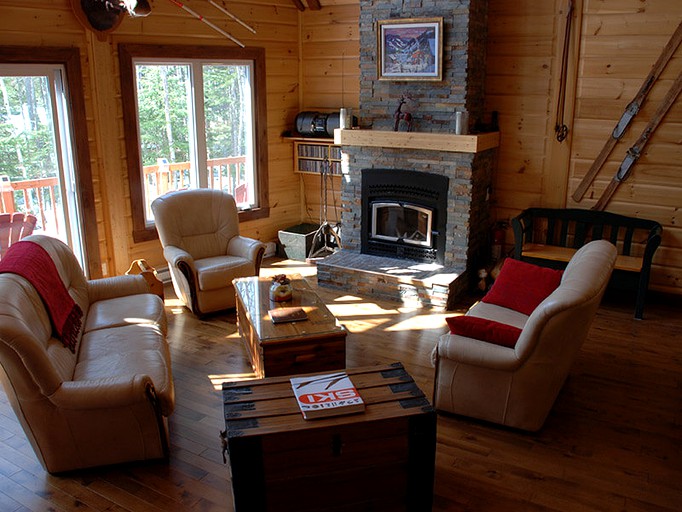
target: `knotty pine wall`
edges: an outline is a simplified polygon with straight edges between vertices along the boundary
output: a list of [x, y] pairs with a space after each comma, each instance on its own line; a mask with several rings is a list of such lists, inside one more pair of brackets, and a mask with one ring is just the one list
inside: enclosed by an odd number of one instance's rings
[[[117, 44], [127, 42], [161, 44], [197, 44], [235, 46], [232, 42], [166, 0], [151, 0], [152, 14], [145, 18], [125, 18], [117, 29], [99, 40], [93, 32], [81, 26], [72, 12], [70, 0], [7, 0], [0, 3], [0, 46], [5, 45], [78, 47], [81, 54], [90, 151], [101, 257], [104, 275], [122, 274], [134, 258], [146, 258], [153, 266], [165, 266], [159, 241], [135, 244], [132, 239], [132, 224], [120, 97]], [[299, 61], [299, 12], [290, 0], [269, 0], [229, 1], [228, 9], [256, 29], [255, 35], [228, 18], [204, 0], [184, 0], [187, 5], [249, 46], [263, 46], [266, 51], [270, 217], [241, 224], [242, 234], [267, 241], [276, 239], [278, 230], [298, 223], [301, 216], [301, 194], [299, 182], [293, 172], [291, 143], [282, 139], [281, 133], [292, 126], [295, 115], [299, 110], [300, 84]]]
[[[682, 3], [665, 0], [577, 0], [567, 102], [569, 137], [563, 144], [553, 140], [554, 115], [567, 0], [490, 0], [486, 103], [485, 111], [499, 110], [502, 137], [492, 198], [496, 219], [507, 220], [527, 206], [592, 206], [671, 82], [682, 67], [682, 49], [678, 51], [637, 119], [580, 204], [572, 201], [570, 195], [611, 132], [623, 108], [629, 102], [682, 17]], [[266, 47], [271, 217], [242, 225], [242, 233], [265, 240], [275, 239], [278, 229], [303, 221], [318, 220], [320, 193], [318, 177], [293, 174], [293, 143], [280, 135], [293, 127], [294, 116], [301, 110], [333, 111], [342, 105], [358, 107], [359, 85], [358, 0], [322, 0], [322, 10], [298, 12], [289, 0], [229, 1], [229, 9], [258, 29], [256, 35], [219, 17], [205, 1], [189, 0], [185, 3], [206, 15], [249, 45]], [[101, 42], [77, 23], [68, 0], [53, 0], [48, 7], [43, 0], [6, 0], [0, 4], [0, 45], [77, 46], [81, 51], [90, 148], [102, 259], [109, 274], [122, 273], [132, 258], [144, 257], [155, 265], [163, 265], [159, 242], [132, 243], [130, 208], [120, 106], [116, 46], [119, 42], [175, 43], [229, 45], [233, 44], [168, 2], [152, 0], [153, 15], [140, 19], [126, 18], [118, 29]], [[682, 233], [677, 220], [682, 202], [682, 101], [678, 98], [625, 184], [621, 186], [607, 208], [612, 211], [659, 220], [664, 226], [663, 243], [654, 261], [651, 287], [682, 294]], [[507, 231], [507, 244], [513, 236]]]
[[[682, 66], [682, 47], [678, 50], [641, 112], [581, 202], [573, 202], [571, 195], [613, 129], [623, 109], [632, 99], [664, 46], [682, 19], [682, 3], [665, 0], [575, 0], [576, 16], [573, 23], [566, 106], [566, 122], [570, 130], [566, 141], [559, 143], [554, 137], [555, 113], [568, 0], [489, 0], [489, 39], [487, 54], [486, 112], [499, 111], [501, 140], [492, 198], [495, 219], [508, 221], [523, 209], [531, 206], [591, 208], [616, 171], [625, 153], [640, 133]], [[631, 176], [619, 189], [607, 207], [610, 211], [659, 221], [664, 226], [663, 241], [655, 257], [651, 288], [682, 294], [682, 228], [678, 227], [682, 201], [682, 98], [678, 98], [634, 168]], [[349, 15], [359, 1], [343, 0], [332, 2], [322, 0], [323, 10], [316, 13], [306, 11], [302, 17], [302, 107], [312, 109], [335, 108], [339, 103], [330, 91], [340, 95], [337, 64], [343, 53], [358, 45], [349, 26], [347, 42], [342, 40], [347, 23], [340, 10]], [[318, 213], [319, 181], [305, 177], [303, 189], [312, 213]], [[356, 90], [349, 87], [345, 79], [345, 104], [357, 101]], [[507, 249], [512, 249], [513, 235], [510, 228], [506, 237]], [[344, 77], [348, 76], [350, 66], [346, 65]], [[348, 98], [348, 90], [353, 90], [353, 98]]]
[[[356, 114], [359, 102], [359, 29], [358, 24], [360, 8], [358, 0], [331, 0], [321, 2], [324, 8], [318, 11], [306, 10], [301, 15], [301, 77], [300, 102], [302, 111], [338, 112], [341, 107], [353, 108]], [[322, 185], [319, 176], [307, 174], [301, 174], [302, 199], [301, 214], [304, 221], [318, 223], [321, 217]], [[327, 183], [327, 220], [333, 224], [340, 221], [342, 205], [340, 199], [341, 176], [333, 176]]]
[[[529, 0], [490, 0], [486, 111], [499, 110], [502, 139], [493, 195], [495, 216], [506, 221], [523, 209], [530, 206], [591, 208], [616, 172], [628, 148], [634, 143], [682, 67], [682, 47], [677, 51], [637, 117], [582, 200], [575, 203], [571, 195], [610, 135], [624, 108], [634, 97], [661, 51], [682, 19], [682, 3], [663, 0], [577, 0], [569, 72], [566, 122], [570, 130], [566, 141], [559, 143], [554, 137], [555, 112], [566, 16], [567, 0], [540, 2]], [[663, 241], [654, 259], [651, 288], [682, 294], [682, 229], [678, 226], [682, 199], [682, 98], [678, 98], [635, 166], [629, 179], [621, 185], [605, 209], [618, 213], [657, 220], [663, 225]], [[507, 242], [512, 243], [513, 234], [507, 231]]]

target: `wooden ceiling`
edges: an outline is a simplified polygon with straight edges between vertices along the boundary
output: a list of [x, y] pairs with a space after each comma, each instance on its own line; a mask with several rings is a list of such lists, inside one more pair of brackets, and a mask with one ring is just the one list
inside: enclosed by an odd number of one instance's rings
[[[321, 6], [319, 0], [307, 0], [308, 7], [312, 10], [320, 10]], [[294, 5], [301, 11], [305, 11], [305, 6], [302, 0], [292, 0]]]

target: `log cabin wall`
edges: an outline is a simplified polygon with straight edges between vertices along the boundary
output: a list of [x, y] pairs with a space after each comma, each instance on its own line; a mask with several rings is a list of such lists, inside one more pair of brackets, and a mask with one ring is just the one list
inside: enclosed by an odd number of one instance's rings
[[[581, 201], [575, 202], [571, 196], [610, 135], [627, 104], [633, 99], [660, 53], [682, 20], [682, 3], [662, 0], [576, 0], [567, 85], [566, 120], [569, 130], [567, 139], [561, 144], [554, 137], [555, 113], [568, 0], [537, 2], [529, 0], [490, 0], [486, 111], [498, 110], [502, 137], [493, 198], [497, 219], [507, 220], [523, 209], [531, 206], [592, 208], [616, 172], [628, 149], [641, 133], [675, 78], [682, 70], [682, 47], [678, 49], [651, 92], [647, 101]], [[678, 97], [628, 177], [605, 208], [616, 213], [655, 220], [663, 224], [663, 241], [655, 256], [650, 288], [682, 294], [682, 229], [678, 226], [682, 202], [682, 97]], [[512, 232], [507, 230], [507, 243], [512, 244]]]
[[[626, 105], [631, 101], [659, 54], [682, 19], [682, 3], [663, 0], [576, 0], [570, 44], [565, 117], [569, 130], [567, 139], [559, 144], [554, 135], [555, 115], [568, 0], [489, 0], [485, 112], [498, 111], [501, 135], [492, 199], [494, 217], [505, 222], [525, 208], [534, 206], [591, 208], [616, 171], [627, 150], [639, 135], [682, 66], [682, 47], [678, 49], [638, 116], [582, 200], [575, 203], [571, 195], [608, 138]], [[663, 225], [663, 241], [654, 259], [650, 288], [682, 294], [682, 229], [678, 226], [682, 204], [682, 96], [668, 113], [626, 182], [622, 185], [605, 209], [618, 213], [656, 220]], [[307, 66], [306, 52], [326, 43], [338, 29], [334, 16], [325, 17], [325, 13], [340, 6], [339, 2], [322, 2], [323, 10], [315, 14], [305, 11], [302, 26], [302, 104], [307, 108], [336, 107], [328, 92], [339, 88], [337, 83], [319, 62]], [[326, 46], [323, 61], [332, 59], [355, 41]], [[308, 199], [319, 196], [319, 186], [307, 182], [304, 191]], [[506, 250], [512, 249], [513, 237], [510, 228], [506, 234]], [[360, 3], [343, 1], [346, 10]], [[327, 21], [327, 30], [318, 25]]]
[[[338, 112], [341, 107], [352, 108], [356, 113], [359, 105], [359, 52], [360, 52], [358, 23], [360, 10], [358, 0], [330, 0], [321, 2], [323, 8], [319, 10], [306, 9], [301, 16], [301, 77], [300, 102], [302, 111]], [[320, 219], [320, 207], [322, 196], [320, 179], [317, 175], [300, 174], [302, 193], [301, 213], [303, 221], [318, 223]], [[341, 176], [333, 176], [328, 184], [328, 219], [332, 224], [340, 221], [342, 207], [340, 198]]]
[[[117, 47], [119, 43], [214, 45], [234, 47], [234, 43], [216, 32], [169, 1], [152, 1], [152, 14], [144, 18], [125, 17], [116, 30], [102, 36], [84, 28], [73, 13], [70, 0], [8, 0], [0, 3], [0, 52], [3, 46], [53, 46], [76, 47], [80, 50], [86, 113], [101, 261], [104, 275], [122, 274], [133, 259], [145, 258], [154, 266], [166, 266], [158, 240], [134, 244], [132, 237], [132, 223], [123, 129]], [[293, 178], [291, 143], [281, 138], [281, 133], [292, 125], [294, 117], [299, 110], [299, 12], [290, 0], [229, 1], [229, 10], [257, 30], [255, 35], [223, 15], [206, 1], [186, 0], [186, 4], [249, 46], [263, 47], [266, 51], [267, 124], [268, 136], [270, 217], [242, 223], [241, 234], [267, 241], [276, 239], [278, 229], [299, 223], [301, 202], [299, 182]]]
[[[682, 66], [682, 52], [679, 48], [638, 116], [582, 201], [576, 204], [570, 196], [612, 130], [626, 104], [632, 99], [659, 53], [682, 18], [682, 3], [665, 0], [577, 0], [568, 82], [567, 109], [568, 138], [561, 144], [554, 139], [554, 119], [567, 0], [489, 0], [489, 37], [485, 112], [498, 111], [502, 137], [492, 197], [496, 219], [507, 220], [529, 206], [563, 207], [567, 206], [592, 207], [624, 156]], [[322, 10], [298, 12], [290, 0], [229, 2], [230, 9], [258, 29], [256, 35], [224, 21], [224, 26], [249, 45], [266, 47], [271, 217], [242, 225], [243, 233], [265, 240], [275, 239], [278, 229], [306, 220], [318, 220], [320, 195], [319, 178], [294, 176], [292, 142], [281, 137], [282, 132], [292, 129], [295, 115], [302, 110], [332, 111], [344, 104], [357, 109], [359, 97], [358, 0], [321, 0]], [[149, 18], [127, 19], [102, 42], [78, 23], [67, 0], [55, 0], [48, 5], [42, 0], [5, 0], [0, 6], [0, 45], [79, 47], [81, 55], [98, 229], [104, 274], [123, 273], [131, 259], [145, 256], [152, 264], [164, 265], [158, 242], [133, 243], [131, 233], [130, 207], [120, 104], [116, 44], [123, 42], [173, 43], [231, 45], [228, 41], [169, 2], [152, 1], [153, 14]], [[681, 144], [682, 101], [679, 97], [628, 178], [606, 208], [611, 211], [658, 220], [664, 227], [663, 242], [654, 259], [652, 288], [682, 294], [682, 232], [677, 223], [682, 200]], [[197, 9], [208, 9], [208, 3], [187, 0]], [[512, 244], [511, 231], [507, 231], [507, 246]]]

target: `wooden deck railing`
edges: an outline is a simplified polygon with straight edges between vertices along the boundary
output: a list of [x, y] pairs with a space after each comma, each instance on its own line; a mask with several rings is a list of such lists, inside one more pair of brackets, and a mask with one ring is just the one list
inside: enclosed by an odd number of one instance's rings
[[[36, 215], [40, 227], [44, 230], [48, 230], [59, 233], [59, 219], [56, 199], [58, 195], [58, 181], [57, 177], [49, 178], [42, 178], [18, 181], [10, 181], [6, 176], [2, 176], [0, 187], [0, 207], [1, 213], [12, 213], [19, 211]], [[16, 197], [23, 198], [23, 205]]]
[[[58, 219], [59, 183], [57, 177], [15, 181], [11, 181], [7, 176], [0, 176], [0, 213], [12, 213], [19, 211], [36, 215], [40, 227], [46, 231], [59, 232]], [[179, 190], [191, 187], [190, 162], [180, 162], [157, 165], [143, 166], [146, 203], [148, 214], [151, 218], [150, 204], [153, 199], [172, 190]], [[209, 184], [211, 188], [225, 190], [234, 195], [238, 203], [246, 202], [245, 156], [208, 159], [207, 164], [209, 175]]]
[[[191, 167], [190, 162], [173, 163], [152, 165], [143, 167], [147, 205], [146, 203], [147, 214], [151, 219], [151, 202], [156, 198], [170, 191], [186, 189], [191, 187]], [[207, 167], [209, 174], [209, 186], [214, 189], [226, 190], [236, 198], [238, 202], [245, 202], [246, 198], [243, 191], [246, 157], [241, 156], [218, 158], [207, 160]]]

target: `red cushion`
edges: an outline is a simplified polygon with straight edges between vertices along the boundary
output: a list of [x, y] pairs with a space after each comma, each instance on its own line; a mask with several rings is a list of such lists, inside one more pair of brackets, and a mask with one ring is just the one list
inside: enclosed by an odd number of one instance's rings
[[522, 329], [513, 326], [482, 318], [470, 316], [455, 316], [446, 318], [451, 333], [476, 339], [507, 347], [514, 348]]
[[511, 309], [525, 314], [530, 315], [537, 306], [559, 286], [563, 271], [546, 268], [510, 258], [507, 258], [503, 264], [499, 274], [490, 291], [483, 297], [482, 301]]

